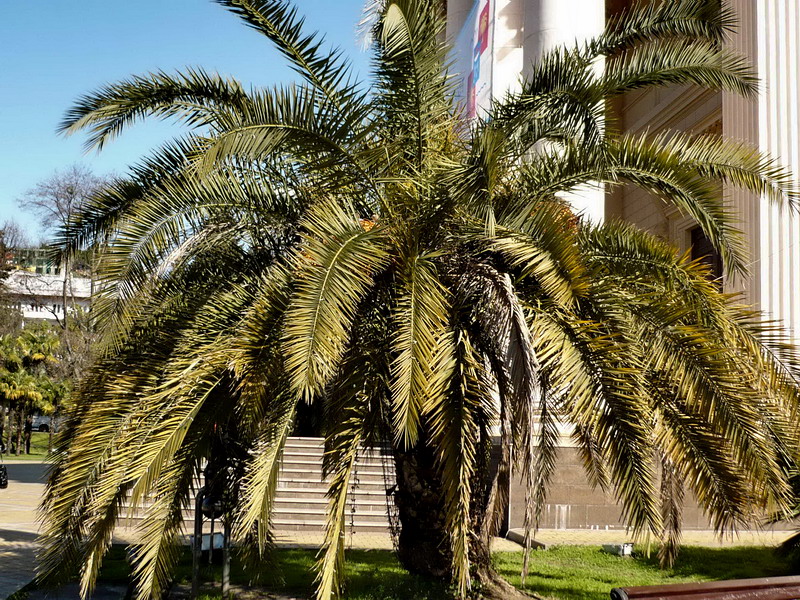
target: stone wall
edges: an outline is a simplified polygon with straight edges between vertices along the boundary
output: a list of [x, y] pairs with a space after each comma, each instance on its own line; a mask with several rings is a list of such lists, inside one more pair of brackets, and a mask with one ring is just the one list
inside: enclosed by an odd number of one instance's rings
[[[588, 481], [576, 449], [571, 447], [560, 447], [557, 462], [558, 467], [552, 482], [541, 524], [542, 529], [625, 529], [620, 519], [620, 508], [613, 495], [591, 487]], [[520, 528], [524, 526], [525, 497], [524, 488], [516, 478], [511, 484], [508, 529]], [[684, 514], [684, 530], [705, 530], [713, 529], [688, 493]]]

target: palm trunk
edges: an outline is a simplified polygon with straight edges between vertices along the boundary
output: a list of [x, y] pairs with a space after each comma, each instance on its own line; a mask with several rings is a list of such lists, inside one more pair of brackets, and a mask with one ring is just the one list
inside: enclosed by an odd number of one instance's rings
[[21, 409], [17, 411], [17, 420], [16, 443], [16, 455], [19, 456], [22, 454], [22, 437], [24, 421], [24, 415], [25, 411]]
[[421, 442], [408, 451], [395, 451], [395, 463], [397, 482], [395, 501], [401, 526], [398, 543], [399, 561], [409, 572], [441, 578], [447, 578], [451, 572], [451, 556], [441, 493], [441, 483], [435, 467], [433, 454], [425, 444]]
[[[397, 485], [395, 502], [401, 527], [398, 542], [398, 557], [402, 565], [410, 572], [448, 580], [452, 579], [452, 557], [444, 507], [441, 482], [432, 451], [423, 441], [408, 451], [394, 451]], [[473, 500], [472, 519], [474, 531], [470, 546], [470, 557], [473, 568], [472, 577], [476, 588], [481, 590], [481, 598], [510, 600], [531, 598], [503, 580], [491, 566], [490, 539], [483, 525], [489, 517], [489, 500], [488, 485], [477, 485]]]
[[14, 420], [16, 416], [15, 410], [9, 408], [8, 419], [6, 453], [6, 454], [11, 455], [11, 448], [12, 436]]

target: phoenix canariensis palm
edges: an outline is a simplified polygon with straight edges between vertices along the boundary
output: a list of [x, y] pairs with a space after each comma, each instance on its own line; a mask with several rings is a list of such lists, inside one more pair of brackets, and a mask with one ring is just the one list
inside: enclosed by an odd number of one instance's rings
[[[606, 120], [605, 101], [634, 89], [684, 83], [753, 96], [757, 84], [745, 61], [724, 46], [734, 18], [717, 0], [650, 2], [631, 8], [594, 41], [545, 53], [519, 91], [494, 104], [485, 119], [468, 123], [454, 94], [439, 0], [386, 0], [373, 3], [366, 19], [375, 60], [371, 88], [357, 81], [340, 52], [327, 53], [287, 2], [280, 0], [220, 1], [275, 44], [302, 78], [296, 86], [246, 91], [238, 82], [199, 70], [138, 76], [86, 96], [69, 112], [63, 130], [90, 132], [89, 147], [101, 147], [131, 123], [148, 116], [175, 118], [195, 129], [148, 158], [79, 211], [58, 244], [74, 250], [103, 239], [102, 292], [95, 311], [104, 349], [83, 385], [61, 441], [43, 505], [42, 577], [53, 578], [80, 567], [83, 594], [90, 590], [127, 497], [152, 500], [133, 554], [137, 598], [158, 598], [168, 583], [191, 485], [221, 429], [247, 448], [232, 512], [237, 543], [257, 558], [269, 548], [271, 511], [282, 447], [303, 402], [322, 407], [330, 504], [326, 536], [318, 567], [317, 598], [338, 597], [343, 581], [345, 499], [359, 447], [388, 439], [396, 461], [400, 559], [407, 568], [451, 578], [459, 598], [479, 589], [483, 595], [510, 598], [516, 593], [492, 572], [488, 549], [512, 471], [528, 485], [526, 526], [536, 528], [556, 461], [559, 422], [570, 425], [592, 483], [614, 491], [632, 531], [660, 539], [665, 563], [676, 555], [683, 495], [691, 491], [720, 532], [741, 526], [765, 508], [785, 510], [790, 500], [785, 468], [797, 456], [795, 355], [782, 333], [720, 291], [705, 268], [668, 244], [627, 224], [586, 224], [560, 197], [581, 184], [637, 185], [696, 220], [721, 254], [729, 276], [745, 271], [742, 239], [717, 192], [720, 183], [745, 188], [782, 205], [797, 205], [792, 181], [771, 159], [735, 142], [712, 137], [635, 135], [619, 132]], [[499, 432], [500, 468], [490, 472], [490, 449]]]

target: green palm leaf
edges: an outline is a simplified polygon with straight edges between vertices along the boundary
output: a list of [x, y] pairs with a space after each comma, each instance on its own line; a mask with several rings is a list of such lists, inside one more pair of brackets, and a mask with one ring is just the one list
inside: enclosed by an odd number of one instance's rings
[[[286, 366], [293, 388], [298, 394], [310, 399], [314, 394], [320, 392], [333, 375], [348, 338], [348, 330], [355, 316], [356, 305], [369, 288], [375, 275], [387, 264], [388, 256], [382, 231], [379, 227], [366, 230], [353, 213], [345, 210], [332, 202], [323, 202], [309, 216], [305, 222], [304, 247], [298, 260], [297, 287], [287, 311], [283, 342], [286, 359]], [[335, 239], [337, 244], [325, 243]]]
[[432, 388], [433, 362], [445, 335], [449, 305], [446, 293], [437, 275], [436, 267], [431, 258], [425, 255], [413, 255], [403, 261], [407, 269], [403, 274], [403, 287], [393, 315], [394, 337], [392, 343], [393, 352], [391, 393], [393, 409], [393, 426], [395, 441], [410, 448], [417, 440], [421, 414], [429, 397], [446, 390]]

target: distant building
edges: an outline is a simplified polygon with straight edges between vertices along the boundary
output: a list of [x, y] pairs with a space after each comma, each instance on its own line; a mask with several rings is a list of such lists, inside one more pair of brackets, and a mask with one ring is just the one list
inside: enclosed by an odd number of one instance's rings
[[[24, 319], [30, 319], [60, 321], [64, 316], [65, 312], [63, 292], [64, 279], [61, 275], [40, 273], [19, 269], [12, 272], [4, 283], [4, 291], [9, 305], [22, 313]], [[91, 279], [82, 277], [70, 277], [67, 282], [67, 310], [73, 310], [78, 309], [89, 310], [91, 297]]]
[[60, 275], [61, 271], [60, 266], [53, 265], [49, 257], [50, 250], [43, 248], [17, 248], [6, 251], [5, 261], [8, 266], [38, 274], [53, 275]]

